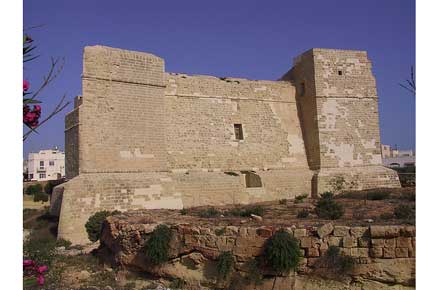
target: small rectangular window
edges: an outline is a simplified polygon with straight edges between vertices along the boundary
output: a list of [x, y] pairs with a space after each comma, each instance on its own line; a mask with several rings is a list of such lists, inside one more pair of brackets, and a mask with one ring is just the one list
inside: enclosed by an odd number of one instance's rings
[[43, 167], [44, 167], [44, 161], [40, 161], [40, 166]]
[[39, 176], [40, 179], [42, 179], [46, 178], [46, 174], [44, 173], [40, 173]]
[[299, 90], [299, 94], [300, 96], [304, 96], [305, 94], [305, 90], [306, 90], [305, 86], [305, 82], [301, 82]]
[[52, 160], [49, 161], [49, 166], [54, 166], [54, 161]]
[[242, 124], [234, 124], [235, 139], [238, 140], [243, 140], [243, 135]]
[[338, 75], [342, 76], [340, 75], [342, 75], [342, 71], [340, 70], [338, 70]]

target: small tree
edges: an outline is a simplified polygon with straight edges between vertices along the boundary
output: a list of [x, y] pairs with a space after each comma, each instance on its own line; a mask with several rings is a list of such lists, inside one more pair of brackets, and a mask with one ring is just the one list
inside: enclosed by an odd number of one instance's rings
[[172, 232], [170, 228], [166, 225], [163, 224], [156, 227], [152, 233], [146, 244], [146, 256], [153, 264], [158, 265], [168, 261], [169, 255], [169, 244], [171, 240], [172, 236]]
[[330, 192], [326, 192], [321, 195], [321, 196], [315, 208], [315, 211], [319, 218], [330, 219], [334, 220], [339, 218], [343, 216], [344, 212], [344, 210], [341, 204], [337, 203], [334, 199], [333, 194]]
[[234, 258], [231, 252], [227, 251], [228, 252], [223, 252], [219, 255], [216, 269], [219, 277], [221, 280], [225, 280], [228, 278], [232, 271], [234, 266]]
[[[275, 271], [278, 276], [291, 270], [296, 270], [298, 267], [301, 258], [301, 254], [299, 244], [297, 240], [293, 236], [287, 232], [283, 230], [279, 230], [267, 241], [264, 250], [264, 258], [268, 266]], [[276, 277], [275, 277], [272, 290], [274, 288], [276, 280]]]
[[112, 212], [104, 210], [105, 211], [101, 211], [97, 212], [91, 216], [89, 218], [86, 224], [85, 223], [86, 232], [87, 230], [89, 240], [93, 242], [96, 242], [100, 237], [102, 229], [102, 225], [105, 219], [109, 216], [114, 215], [120, 213], [119, 211], [114, 211]]

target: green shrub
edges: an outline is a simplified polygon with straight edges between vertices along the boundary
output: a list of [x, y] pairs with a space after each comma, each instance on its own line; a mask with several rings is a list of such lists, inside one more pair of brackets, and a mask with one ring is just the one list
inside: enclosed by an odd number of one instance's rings
[[415, 208], [413, 207], [415, 206], [402, 204], [395, 207], [394, 212], [395, 217], [399, 219], [413, 219], [415, 216]]
[[43, 192], [43, 190], [42, 185], [38, 183], [39, 184], [36, 184], [28, 186], [25, 192], [28, 195], [34, 195], [34, 194]]
[[305, 209], [302, 209], [302, 210], [298, 212], [297, 217], [298, 218], [307, 218], [309, 215], [309, 211]]
[[389, 220], [394, 218], [394, 214], [392, 213], [384, 213], [380, 215], [380, 219], [383, 220]]
[[36, 261], [38, 264], [50, 266], [56, 255], [55, 249], [56, 245], [56, 240], [53, 236], [47, 235], [43, 237], [38, 235], [38, 233], [32, 233], [27, 241], [23, 244], [23, 253], [24, 259], [28, 259]]
[[39, 202], [39, 201], [43, 202], [47, 202], [49, 199], [49, 195], [43, 192], [38, 192], [34, 194], [33, 199], [34, 202]]
[[221, 280], [224, 280], [228, 278], [232, 271], [234, 266], [234, 258], [231, 252], [227, 251], [228, 252], [223, 252], [219, 255], [217, 264], [216, 268], [218, 276]]
[[323, 193], [315, 208], [315, 211], [318, 216], [319, 217], [325, 219], [330, 219], [334, 220], [339, 218], [343, 216], [344, 212], [342, 205], [338, 203], [334, 200], [333, 195], [331, 192], [326, 192], [324, 193]]
[[169, 257], [168, 255], [169, 249], [169, 244], [171, 240], [172, 236], [172, 232], [170, 228], [166, 225], [161, 224], [155, 228], [151, 235], [146, 244], [146, 256], [153, 264], [158, 265], [163, 263], [167, 261]]
[[90, 241], [95, 242], [100, 238], [102, 227], [102, 225], [105, 219], [109, 216], [114, 215], [120, 213], [119, 211], [114, 211], [112, 212], [104, 210], [105, 211], [101, 211], [97, 212], [91, 216], [89, 218], [86, 224], [85, 225], [86, 230], [88, 234], [88, 237]]
[[415, 191], [410, 191], [412, 192], [403, 192], [399, 197], [400, 199], [410, 201], [414, 201], [416, 200], [416, 196]]
[[186, 208], [184, 208], [180, 210], [180, 214], [183, 215], [187, 215], [188, 213], [188, 209]]
[[202, 210], [199, 212], [199, 216], [205, 218], [210, 218], [219, 216], [221, 213], [220, 211], [214, 208], [210, 207], [209, 208]]
[[58, 239], [56, 242], [56, 247], [65, 247], [65, 249], [69, 249], [71, 247], [72, 243], [70, 241], [63, 239]]
[[390, 196], [390, 192], [384, 191], [372, 191], [374, 192], [369, 192], [366, 194], [366, 198], [369, 200], [381, 200], [388, 199]]
[[275, 271], [279, 274], [286, 273], [291, 270], [296, 270], [300, 261], [301, 257], [300, 248], [297, 240], [290, 234], [283, 230], [279, 230], [266, 242], [264, 250], [264, 259], [269, 267]]
[[355, 263], [355, 261], [353, 257], [349, 256], [341, 255], [340, 250], [340, 248], [336, 246], [330, 246], [323, 257], [321, 258], [321, 262], [323, 262], [325, 267], [326, 267], [332, 270], [341, 274], [347, 274], [347, 273], [352, 271], [354, 267]]
[[264, 208], [263, 207], [259, 205], [254, 205], [256, 206], [249, 206], [241, 208], [237, 207], [233, 208], [226, 212], [226, 215], [235, 216], [245, 217], [249, 217], [253, 214], [254, 215], [263, 216], [264, 212]]
[[308, 197], [308, 194], [301, 194], [303, 195], [299, 195], [295, 197], [294, 202], [294, 203], [298, 204], [296, 203], [302, 203], [304, 200], [305, 199]]
[[287, 199], [281, 199], [280, 201], [279, 199], [279, 204], [284, 205], [288, 204], [287, 203]]

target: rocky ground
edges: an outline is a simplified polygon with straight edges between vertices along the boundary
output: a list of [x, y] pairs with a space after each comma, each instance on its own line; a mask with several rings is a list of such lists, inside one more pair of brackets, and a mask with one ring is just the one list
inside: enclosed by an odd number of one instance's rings
[[[44, 289], [73, 289], [107, 290], [187, 289], [215, 289], [201, 286], [186, 285], [185, 277], [177, 275], [154, 275], [154, 272], [143, 271], [120, 263], [114, 263], [115, 259], [104, 245], [98, 250], [99, 242], [83, 247], [72, 247], [67, 241], [55, 241], [57, 220], [47, 214], [45, 210], [24, 210], [25, 251], [29, 245], [47, 245], [36, 258], [51, 260]], [[317, 200], [306, 198], [302, 200], [283, 200], [248, 206], [225, 206], [213, 208], [195, 208], [181, 211], [177, 210], [153, 210], [124, 213], [117, 218], [125, 224], [136, 226], [140, 224], [185, 224], [202, 228], [241, 227], [254, 228], [305, 228], [315, 230], [330, 221], [318, 218], [313, 211]], [[374, 225], [415, 225], [414, 217], [399, 218], [394, 215], [394, 209], [400, 205], [415, 206], [415, 188], [383, 190], [391, 194], [380, 200], [372, 200], [368, 191], [346, 193], [337, 197], [337, 202], [343, 205], [344, 215], [339, 219], [331, 221], [332, 226], [367, 227]], [[393, 283], [393, 277], [387, 277], [382, 281], [342, 277], [331, 279], [305, 272], [301, 272], [293, 277], [280, 277], [275, 284], [269, 279], [252, 289], [270, 289], [275, 285], [275, 289], [331, 289], [414, 289], [413, 282]], [[254, 210], [256, 205], [264, 209], [259, 215], [244, 213], [247, 209]], [[300, 218], [296, 215], [305, 209], [310, 212], [308, 218]], [[394, 274], [388, 267], [395, 267], [384, 265], [384, 272]]]

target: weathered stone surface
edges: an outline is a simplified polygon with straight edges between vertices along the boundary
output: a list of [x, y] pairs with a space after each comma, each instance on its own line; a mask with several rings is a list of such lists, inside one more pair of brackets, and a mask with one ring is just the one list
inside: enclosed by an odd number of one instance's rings
[[350, 237], [345, 237], [344, 236], [343, 241], [342, 243], [344, 248], [352, 248], [357, 246], [357, 238], [353, 237], [348, 236]]
[[400, 234], [400, 228], [402, 227], [396, 226], [372, 226], [374, 225], [370, 226], [370, 233], [372, 238], [394, 238], [399, 236]]
[[333, 228], [334, 228], [332, 223], [328, 223], [322, 226], [317, 229], [317, 233], [320, 238], [326, 237], [327, 236], [333, 232]]
[[297, 238], [305, 237], [307, 232], [307, 230], [305, 229], [295, 229], [294, 232], [294, 237]]
[[349, 235], [349, 232], [350, 228], [346, 226], [335, 226], [334, 229], [334, 236], [339, 237], [344, 237]]
[[329, 246], [338, 246], [338, 247], [342, 245], [342, 238], [338, 236], [336, 237], [330, 237], [328, 241]]
[[[265, 243], [270, 237], [257, 234], [262, 229], [274, 232], [282, 228], [248, 227], [232, 227], [226, 236], [226, 227], [204, 225], [203, 227], [188, 227], [188, 225], [175, 225], [171, 227], [173, 234], [171, 257], [169, 261], [160, 267], [152, 267], [145, 258], [145, 244], [150, 234], [145, 234], [143, 230], [149, 231], [148, 227], [144, 227], [121, 220], [117, 216], [106, 219], [103, 227], [102, 250], [106, 250], [107, 257], [111, 257], [118, 264], [136, 268], [158, 276], [175, 277], [185, 277], [186, 281], [192, 285], [217, 285], [216, 274], [216, 261], [222, 251], [231, 251], [237, 264], [233, 271], [243, 276], [247, 270], [244, 264], [249, 260], [262, 255]], [[396, 247], [397, 243], [401, 245], [408, 244], [408, 239], [391, 238], [385, 239], [372, 239], [372, 243], [367, 247], [359, 247], [367, 237], [358, 238], [351, 236], [337, 237], [332, 233], [322, 239], [316, 237], [316, 232], [311, 230], [303, 237], [299, 237], [304, 258], [299, 267], [299, 274], [309, 274], [315, 271], [327, 271], [321, 262], [323, 256], [331, 242], [342, 241], [338, 246], [341, 254], [354, 257], [357, 262], [353, 273], [350, 273], [351, 277], [339, 277], [340, 281], [347, 281], [343, 289], [370, 289], [365, 285], [374, 285], [382, 289], [381, 283], [396, 284], [402, 289], [414, 285], [415, 273], [415, 253], [411, 248], [401, 247]], [[294, 279], [292, 288], [285, 289], [303, 289], [298, 286], [306, 280], [294, 280], [299, 276], [292, 273], [279, 279]], [[225, 235], [218, 235], [212, 234], [216, 228], [225, 228]], [[316, 290], [325, 285], [311, 283], [315, 288], [303, 288], [310, 290]], [[264, 278], [264, 285], [273, 285], [267, 282], [274, 280], [270, 278]], [[334, 280], [325, 280], [329, 285], [333, 285]], [[141, 236], [141, 241], [135, 240], [135, 236]], [[239, 290], [254, 289], [244, 287]], [[209, 231], [201, 228], [211, 227]], [[373, 246], [373, 240], [375, 245], [382, 245], [382, 247]], [[313, 281], [314, 276], [307, 276]], [[271, 274], [264, 272], [266, 277]], [[190, 230], [197, 228], [201, 230]]]
[[365, 237], [369, 236], [369, 228], [367, 227], [351, 227], [350, 232], [351, 235], [355, 237]]

